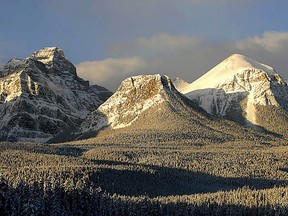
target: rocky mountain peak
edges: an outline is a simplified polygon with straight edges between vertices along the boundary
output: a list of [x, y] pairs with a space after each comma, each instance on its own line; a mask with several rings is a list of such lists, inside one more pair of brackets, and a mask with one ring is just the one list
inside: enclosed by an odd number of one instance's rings
[[111, 128], [121, 128], [126, 127], [132, 124], [140, 115], [142, 113], [149, 108], [154, 107], [164, 102], [169, 103], [171, 98], [177, 98], [178, 94], [181, 95], [175, 88], [170, 78], [159, 74], [154, 75], [145, 75], [135, 76], [125, 79], [114, 94], [94, 112], [91, 113], [86, 120], [82, 125], [82, 131], [95, 130], [108, 126]]
[[161, 74], [158, 74], [154, 75], [145, 75], [135, 76], [125, 79], [121, 84], [116, 93], [125, 91], [131, 93], [135, 99], [139, 99], [141, 96], [144, 99], [152, 97], [159, 93], [160, 91], [168, 89], [170, 90], [174, 89], [174, 87], [169, 77], [160, 75]]
[[36, 59], [39, 61], [40, 61], [45, 64], [50, 64], [61, 59], [65, 58], [64, 52], [59, 48], [57, 47], [46, 47], [34, 52], [29, 56]]
[[64, 53], [60, 48], [56, 47], [48, 47], [41, 49], [38, 51], [33, 52], [28, 58], [36, 59], [38, 61], [42, 62], [46, 67], [50, 73], [53, 73], [65, 75], [70, 75], [77, 76], [75, 66], [66, 58], [65, 57]]
[[[176, 91], [171, 80], [168, 76], [165, 76], [158, 74], [155, 75], [145, 75], [135, 76], [125, 79], [121, 84], [113, 96], [112, 96], [107, 104], [112, 101], [120, 101], [117, 104], [121, 106], [125, 103], [132, 105], [133, 104], [137, 104], [144, 108], [153, 104], [148, 102], [155, 102], [159, 100], [166, 95], [172, 93], [170, 92]], [[105, 104], [100, 108], [101, 109], [105, 109]]]
[[9, 61], [1, 73], [0, 86], [0, 140], [19, 141], [33, 141], [44, 142], [52, 138], [65, 130], [77, 127], [80, 124], [90, 111], [94, 110], [108, 98], [112, 94], [106, 89], [99, 86], [89, 86], [89, 82], [77, 76], [75, 66], [67, 59], [66, 59], [62, 50], [53, 46], [52, 48], [45, 48], [35, 52], [31, 55], [23, 60], [14, 58]]

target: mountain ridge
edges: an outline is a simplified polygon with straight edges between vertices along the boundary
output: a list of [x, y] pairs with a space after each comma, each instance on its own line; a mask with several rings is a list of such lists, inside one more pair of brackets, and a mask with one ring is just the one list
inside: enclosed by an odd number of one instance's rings
[[[77, 76], [76, 68], [65, 56], [63, 51], [56, 47], [47, 47], [34, 52], [24, 59], [13, 58], [5, 65], [0, 73], [0, 120], [1, 140], [16, 141], [30, 141], [47, 142], [74, 131], [72, 137], [84, 137], [88, 134], [105, 129], [112, 131], [121, 129], [131, 131], [135, 130], [147, 132], [154, 128], [169, 137], [179, 137], [181, 133], [186, 138], [190, 132], [195, 137], [212, 137], [221, 140], [221, 136], [229, 139], [233, 137], [244, 137], [240, 135], [235, 135], [237, 131], [228, 132], [227, 126], [232, 123], [216, 119], [223, 117], [241, 124], [277, 134], [286, 136], [285, 129], [288, 124], [288, 88], [286, 83], [272, 67], [258, 62], [239, 54], [233, 54], [194, 82], [190, 84], [178, 78], [172, 81], [168, 76], [158, 74], [152, 75], [141, 75], [130, 77], [124, 80], [114, 94], [103, 87], [96, 85], [89, 86], [89, 82]], [[281, 130], [275, 130], [278, 120], [283, 126]], [[239, 126], [239, 131], [244, 129]]]
[[157, 74], [155, 75], [141, 75], [128, 78], [123, 81], [116, 92], [96, 110], [90, 113], [81, 125], [80, 129], [76, 133], [79, 139], [95, 138], [99, 141], [96, 137], [100, 136], [103, 142], [143, 142], [143, 138], [148, 142], [168, 142], [172, 141], [191, 142], [191, 138], [195, 142], [204, 143], [208, 142], [213, 143], [219, 143], [238, 139], [249, 140], [257, 139], [261, 140], [265, 137], [271, 139], [259, 132], [242, 127], [233, 122], [216, 118], [209, 114], [195, 103], [187, 98], [176, 89], [169, 77]]

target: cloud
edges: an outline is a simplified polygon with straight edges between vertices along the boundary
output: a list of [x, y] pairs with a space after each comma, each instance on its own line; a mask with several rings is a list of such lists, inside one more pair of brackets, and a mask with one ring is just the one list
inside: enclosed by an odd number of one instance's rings
[[130, 76], [136, 72], [147, 66], [147, 64], [143, 58], [139, 57], [129, 57], [127, 58], [109, 58], [99, 61], [86, 61], [76, 65], [77, 70], [77, 74], [81, 77], [88, 80], [93, 84], [97, 84], [102, 85], [106, 87], [111, 90], [115, 90], [115, 89], [123, 79]]
[[269, 52], [275, 52], [275, 53], [279, 52], [279, 50], [285, 49], [287, 52], [288, 42], [288, 32], [265, 32], [262, 37], [257, 36], [245, 39], [240, 41], [236, 43], [236, 47], [241, 50], [256, 49], [262, 48]]
[[288, 32], [265, 32], [262, 36], [258, 36], [252, 37], [237, 41], [234, 46], [241, 52], [246, 55], [250, 56], [256, 60], [260, 61], [271, 66], [275, 68], [277, 72], [281, 75], [286, 79], [288, 78], [288, 67], [287, 63], [288, 55]]
[[[117, 44], [111, 47], [110, 53], [121, 57], [134, 56], [140, 56], [148, 62], [147, 67], [141, 69], [146, 73], [154, 74], [156, 73], [165, 74], [171, 77], [172, 79], [176, 77], [181, 77], [189, 82], [193, 81], [211, 68], [222, 59], [231, 54], [231, 49], [228, 49], [229, 43], [221, 44], [202, 39], [198, 37], [190, 37], [186, 35], [171, 35], [166, 33], [162, 33], [148, 38], [141, 37], [130, 43], [122, 44]], [[219, 52], [220, 48], [222, 52]]]
[[141, 37], [129, 43], [117, 44], [111, 47], [110, 51], [111, 55], [119, 58], [110, 58], [99, 61], [80, 63], [77, 67], [79, 75], [95, 83], [100, 84], [113, 90], [118, 86], [123, 79], [135, 74], [157, 74], [155, 73], [166, 74], [172, 78], [179, 77], [191, 83], [215, 66], [221, 61], [234, 53], [239, 53], [260, 62], [264, 63], [273, 67], [286, 79], [288, 78], [287, 70], [288, 48], [288, 32], [266, 32], [262, 35], [234, 41], [214, 41], [181, 35], [176, 36], [165, 33], [159, 34], [149, 38]]

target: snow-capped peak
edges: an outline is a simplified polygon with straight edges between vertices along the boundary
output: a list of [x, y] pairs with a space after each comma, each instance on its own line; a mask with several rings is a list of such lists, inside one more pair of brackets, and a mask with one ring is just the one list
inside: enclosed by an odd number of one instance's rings
[[60, 58], [65, 58], [64, 52], [59, 48], [57, 47], [48, 47], [41, 49], [38, 51], [33, 52], [30, 57], [35, 58], [39, 61], [40, 61], [45, 64], [49, 64], [56, 60]]
[[229, 67], [231, 68], [229, 69], [244, 68], [249, 68], [260, 69], [268, 73], [273, 74], [275, 73], [274, 69], [271, 67], [262, 63], [260, 63], [245, 56], [240, 54], [232, 54], [232, 55], [225, 60], [224, 60], [222, 65], [221, 64], [217, 66], [224, 66], [223, 65], [228, 68]]
[[256, 69], [261, 70], [265, 72], [269, 75], [273, 75], [276, 74], [275, 70], [271, 67], [267, 65], [260, 63], [245, 56], [238, 54], [233, 54], [220, 63], [190, 85], [184, 88], [181, 92], [185, 94], [192, 91], [205, 88], [217, 88], [220, 83], [223, 83], [228, 81], [233, 78], [236, 74], [245, 70], [251, 70]]
[[[180, 91], [195, 102], [209, 113], [214, 115], [226, 117], [230, 119], [253, 127], [257, 125], [268, 130], [279, 133], [284, 134], [282, 129], [277, 129], [277, 124], [273, 125], [274, 120], [278, 115], [276, 110], [280, 111], [286, 114], [288, 101], [287, 98], [288, 90], [287, 85], [281, 77], [272, 67], [258, 62], [239, 54], [233, 54], [213, 68], [203, 76]], [[272, 109], [270, 112], [263, 115], [264, 110]], [[285, 124], [287, 126], [288, 120]]]
[[32, 53], [27, 59], [34, 59], [38, 61], [43, 63], [49, 72], [50, 73], [55, 73], [59, 75], [60, 74], [76, 77], [77, 75], [75, 66], [67, 59], [65, 57], [64, 53], [60, 48], [56, 47], [48, 47], [41, 49], [38, 51]]

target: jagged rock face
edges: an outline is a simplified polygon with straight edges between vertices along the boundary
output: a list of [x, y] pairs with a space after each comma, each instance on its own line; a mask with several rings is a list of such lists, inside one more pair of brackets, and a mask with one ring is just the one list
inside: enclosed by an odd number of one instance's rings
[[[274, 69], [266, 65], [257, 62], [241, 55], [234, 54], [209, 71], [209, 72], [182, 90], [183, 93], [203, 108], [209, 113], [214, 115], [226, 117], [230, 119], [253, 127], [258, 126], [270, 131], [283, 134], [282, 130], [281, 132], [277, 129], [277, 125], [269, 125], [263, 122], [263, 107], [275, 109], [282, 109], [284, 113], [288, 111], [287, 107], [288, 103], [287, 95], [288, 91], [287, 85], [280, 75], [276, 73]], [[266, 119], [276, 118], [277, 114], [269, 113], [272, 115], [266, 115]]]
[[[0, 126], [1, 135], [0, 140], [19, 141], [31, 141], [44, 142], [50, 139], [64, 130], [77, 127], [81, 123], [88, 113], [96, 108], [106, 99], [109, 94], [108, 89], [103, 95], [97, 93], [93, 87], [89, 86], [88, 82], [78, 77], [74, 66], [70, 61], [66, 59], [62, 50], [58, 48], [45, 48], [34, 53], [25, 59], [11, 59], [0, 74], [0, 117], [1, 121]], [[105, 92], [104, 87], [101, 92]]]

